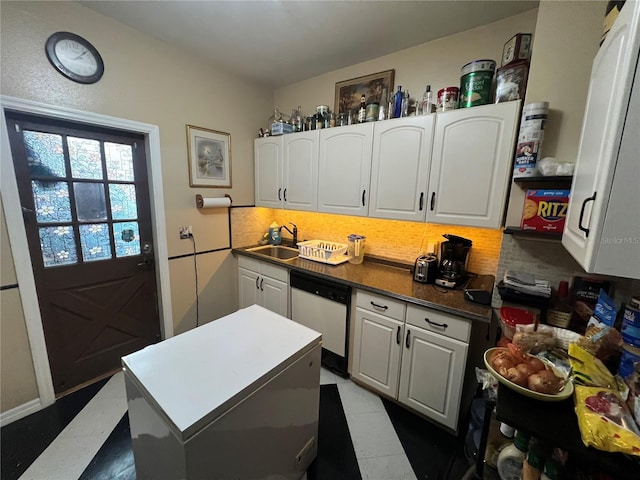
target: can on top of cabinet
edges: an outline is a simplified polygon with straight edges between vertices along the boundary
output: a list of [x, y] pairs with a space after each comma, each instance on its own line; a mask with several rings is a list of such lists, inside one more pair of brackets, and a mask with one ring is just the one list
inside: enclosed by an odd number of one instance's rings
[[459, 94], [459, 88], [454, 86], [446, 87], [439, 90], [437, 96], [437, 112], [442, 112], [456, 109], [458, 108]]
[[462, 67], [461, 72], [460, 97], [459, 108], [466, 108], [481, 105], [489, 104], [491, 100], [492, 83], [496, 66], [496, 61], [488, 59], [471, 61]]

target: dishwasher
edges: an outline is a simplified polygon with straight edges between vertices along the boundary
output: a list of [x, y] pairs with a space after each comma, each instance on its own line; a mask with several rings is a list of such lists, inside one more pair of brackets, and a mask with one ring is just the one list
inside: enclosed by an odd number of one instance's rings
[[314, 276], [291, 270], [290, 276], [291, 296], [291, 319], [322, 334], [322, 346], [321, 361], [324, 366], [342, 377], [347, 377], [349, 331], [350, 323], [351, 287], [333, 282]]

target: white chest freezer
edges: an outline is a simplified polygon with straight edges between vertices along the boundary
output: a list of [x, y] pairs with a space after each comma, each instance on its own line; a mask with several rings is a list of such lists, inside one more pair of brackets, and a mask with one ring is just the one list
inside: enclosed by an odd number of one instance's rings
[[321, 337], [319, 333], [258, 306], [254, 305], [122, 358], [127, 395], [133, 449], [138, 479], [300, 479], [317, 454]]

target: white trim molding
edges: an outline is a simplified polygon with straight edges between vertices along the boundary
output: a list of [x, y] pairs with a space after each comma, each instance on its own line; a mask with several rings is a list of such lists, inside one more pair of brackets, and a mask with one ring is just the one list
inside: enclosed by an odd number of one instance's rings
[[4, 412], [0, 413], [0, 426], [4, 427], [4, 426], [27, 416], [40, 410], [45, 407], [39, 399], [34, 399]]
[[160, 148], [159, 126], [63, 107], [55, 106], [7, 96], [0, 96], [0, 105], [3, 115], [0, 124], [0, 189], [24, 314], [27, 332], [31, 349], [38, 390], [40, 398], [9, 411], [25, 408], [33, 408], [33, 402], [37, 402], [41, 405], [35, 408], [43, 408], [53, 403], [55, 399], [44, 334], [29, 251], [11, 153], [6, 120], [4, 115], [5, 109], [83, 123], [127, 130], [145, 135], [148, 154], [147, 162], [152, 210], [152, 216], [159, 308], [163, 339], [173, 336], [173, 327], [168, 256]]

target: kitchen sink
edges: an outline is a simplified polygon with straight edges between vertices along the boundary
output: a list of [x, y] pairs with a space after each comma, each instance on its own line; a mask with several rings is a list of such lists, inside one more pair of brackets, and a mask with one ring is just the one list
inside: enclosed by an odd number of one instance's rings
[[282, 260], [291, 260], [298, 257], [298, 249], [280, 245], [266, 245], [264, 246], [256, 247], [248, 249], [248, 251], [275, 258]]

